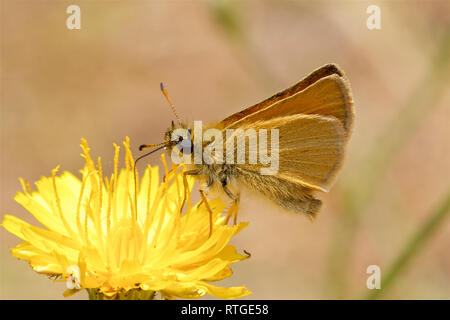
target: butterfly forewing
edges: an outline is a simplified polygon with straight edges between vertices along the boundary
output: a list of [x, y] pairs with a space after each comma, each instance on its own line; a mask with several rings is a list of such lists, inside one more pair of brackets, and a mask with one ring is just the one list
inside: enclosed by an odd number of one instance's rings
[[335, 64], [329, 64], [315, 71], [295, 85], [255, 105], [233, 115], [222, 121], [219, 125], [223, 128], [235, 128], [243, 125], [243, 122], [251, 122], [262, 118], [265, 119], [287, 115], [300, 114], [317, 114], [327, 116], [333, 116], [339, 119], [342, 123], [348, 138], [353, 122], [353, 103], [349, 86], [343, 72]]
[[[343, 128], [339, 120], [333, 117], [327, 117], [316, 115], [291, 115], [293, 116], [280, 117], [269, 120], [257, 121], [243, 126], [242, 130], [254, 129], [257, 133], [261, 130], [267, 130], [268, 139], [267, 145], [268, 155], [277, 150], [271, 150], [272, 129], [277, 129], [279, 142], [278, 147], [278, 170], [273, 176], [277, 179], [288, 181], [313, 189], [326, 191], [330, 185], [341, 165], [345, 146], [345, 137]], [[259, 160], [257, 164], [250, 164], [251, 157], [260, 159], [259, 149], [250, 148], [247, 142], [245, 164], [238, 165], [239, 170], [250, 171], [258, 175], [263, 167]], [[237, 154], [238, 143], [234, 152]]]

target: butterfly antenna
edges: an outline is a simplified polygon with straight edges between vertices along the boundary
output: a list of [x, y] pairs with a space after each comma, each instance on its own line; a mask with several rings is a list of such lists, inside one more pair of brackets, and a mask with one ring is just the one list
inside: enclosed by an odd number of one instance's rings
[[165, 88], [163, 83], [161, 81], [160, 86], [160, 88], [162, 92], [169, 104], [179, 124], [180, 123], [181, 125], [181, 121], [176, 111], [173, 103], [170, 98], [168, 94], [168, 92]]
[[165, 146], [165, 143], [161, 143], [157, 144], [143, 144], [139, 146], [139, 151], [141, 151], [147, 149], [154, 148], [162, 146]]

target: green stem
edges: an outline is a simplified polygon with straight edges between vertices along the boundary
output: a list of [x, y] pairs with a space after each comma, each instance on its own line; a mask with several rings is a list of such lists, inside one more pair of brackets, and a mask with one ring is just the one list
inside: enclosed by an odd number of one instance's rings
[[129, 290], [125, 292], [117, 292], [114, 296], [110, 297], [106, 296], [97, 289], [87, 289], [89, 296], [89, 300], [153, 300], [156, 295], [156, 291], [146, 291], [139, 289], [135, 289]]
[[417, 255], [421, 248], [430, 237], [439, 225], [441, 225], [450, 212], [450, 189], [445, 196], [444, 199], [434, 211], [430, 215], [428, 219], [425, 223], [411, 239], [398, 256], [387, 272], [386, 275], [382, 281], [382, 285], [380, 290], [373, 290], [367, 297], [367, 299], [376, 299], [387, 290], [398, 276], [405, 268], [415, 255]]
[[[343, 182], [344, 187], [340, 196], [342, 203], [331, 240], [326, 281], [327, 289], [332, 291], [335, 298], [345, 298], [347, 289], [348, 277], [347, 272], [352, 254], [354, 240], [358, 224], [361, 217], [376, 191], [383, 181], [384, 173], [389, 166], [390, 162], [416, 129], [437, 106], [440, 98], [446, 92], [449, 74], [448, 70], [450, 58], [450, 32], [446, 32], [439, 44], [436, 54], [432, 60], [429, 73], [412, 93], [394, 120], [369, 150], [359, 166], [354, 171], [349, 180]], [[337, 273], [341, 276], [336, 277]]]

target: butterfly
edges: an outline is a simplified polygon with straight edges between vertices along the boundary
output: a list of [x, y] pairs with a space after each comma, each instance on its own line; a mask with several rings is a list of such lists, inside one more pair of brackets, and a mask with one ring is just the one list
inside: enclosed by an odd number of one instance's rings
[[[164, 142], [156, 145], [141, 145], [140, 150], [157, 147], [148, 154], [164, 148], [170, 152], [173, 159], [179, 152], [189, 164], [185, 175], [194, 175], [207, 184], [200, 192], [204, 200], [203, 190], [214, 187], [222, 190], [237, 204], [240, 198], [238, 189], [242, 186], [255, 191], [279, 206], [290, 211], [304, 214], [313, 220], [322, 206], [322, 201], [315, 197], [316, 192], [328, 192], [342, 166], [347, 143], [351, 135], [354, 118], [353, 100], [349, 83], [342, 70], [335, 64], [328, 64], [316, 70], [294, 85], [261, 102], [232, 115], [219, 122], [199, 129], [180, 121], [178, 116], [165, 88], [161, 85], [162, 92], [166, 97], [178, 121], [170, 126], [164, 134]], [[265, 145], [262, 132], [267, 140], [278, 140], [266, 149], [267, 154], [277, 155], [276, 168], [271, 174], [262, 174], [262, 169], [268, 169], [274, 164], [262, 161], [254, 161], [262, 158], [261, 145]], [[260, 142], [259, 147], [250, 148], [251, 142], [255, 142], [252, 132], [256, 132], [256, 142]], [[207, 132], [214, 130], [214, 139], [204, 139]], [[219, 148], [226, 149], [225, 153], [219, 152]], [[221, 134], [225, 139], [219, 139]], [[236, 137], [238, 143], [234, 143]]]

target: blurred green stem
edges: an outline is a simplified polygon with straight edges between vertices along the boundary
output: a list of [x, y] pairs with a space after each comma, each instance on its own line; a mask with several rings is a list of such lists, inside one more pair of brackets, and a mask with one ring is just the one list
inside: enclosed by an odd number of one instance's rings
[[279, 76], [273, 71], [260, 55], [258, 48], [256, 48], [252, 40], [248, 35], [245, 28], [245, 24], [242, 18], [242, 3], [236, 0], [221, 0], [219, 1], [208, 1], [207, 3], [210, 10], [215, 21], [226, 34], [229, 39], [234, 45], [236, 58], [241, 61], [243, 66], [249, 68], [250, 72], [256, 75], [256, 78], [265, 89], [272, 90], [274, 86], [282, 83]]
[[154, 300], [156, 296], [156, 291], [146, 291], [139, 289], [132, 289], [124, 292], [120, 292], [113, 296], [109, 297], [103, 294], [100, 290], [93, 288], [86, 289], [89, 296], [89, 300]]
[[400, 273], [406, 267], [408, 263], [419, 251], [426, 241], [437, 228], [437, 227], [443, 223], [445, 218], [447, 218], [450, 211], [450, 189], [445, 195], [443, 200], [438, 207], [433, 210], [428, 219], [407, 244], [397, 257], [392, 265], [388, 270], [385, 277], [382, 277], [382, 285], [380, 290], [374, 290], [366, 297], [369, 299], [376, 299], [382, 294], [386, 292], [387, 288], [389, 288]]
[[348, 274], [358, 222], [366, 207], [370, 202], [375, 190], [379, 187], [383, 180], [384, 174], [390, 162], [416, 129], [434, 109], [448, 86], [450, 51], [450, 31], [448, 31], [439, 42], [439, 46], [430, 66], [428, 74], [413, 92], [407, 100], [395, 119], [391, 123], [387, 129], [369, 150], [348, 181], [344, 181], [341, 193], [338, 197], [342, 200], [334, 229], [334, 234], [331, 238], [331, 242], [327, 266], [326, 287], [329, 294], [336, 298], [343, 299], [347, 294]]

